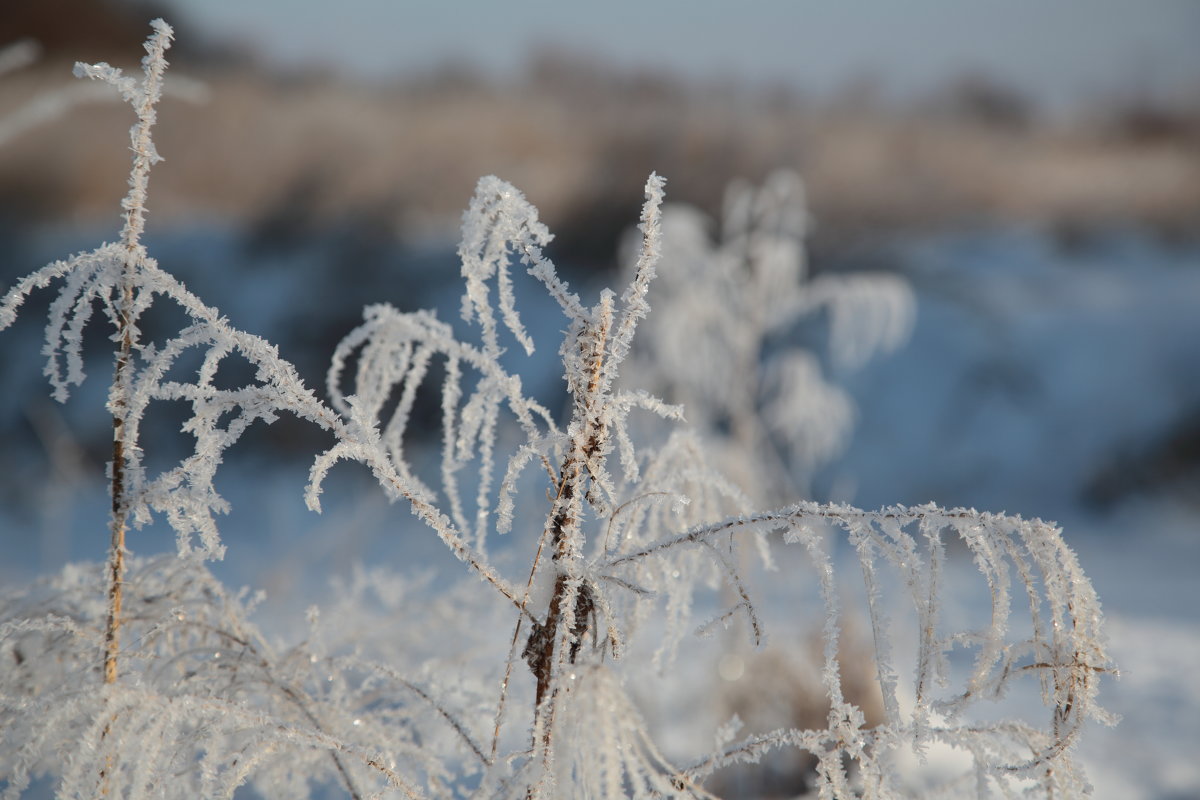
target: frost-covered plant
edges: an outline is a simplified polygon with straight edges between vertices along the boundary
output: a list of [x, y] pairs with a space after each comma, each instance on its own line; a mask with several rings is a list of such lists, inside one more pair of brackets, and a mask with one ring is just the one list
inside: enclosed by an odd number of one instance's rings
[[[112, 102], [112, 92], [108, 87], [75, 83], [41, 93], [27, 102], [0, 115], [0, 146], [64, 116], [79, 106], [95, 102]], [[0, 47], [0, 77], [36, 62], [40, 52], [39, 44], [31, 39], [23, 39]], [[207, 88], [201, 83], [185, 79], [175, 78], [169, 87], [159, 87], [171, 95], [194, 102], [202, 102], [207, 99]]]
[[312, 640], [277, 649], [247, 619], [257, 599], [230, 593], [195, 559], [164, 556], [152, 559], [133, 558], [127, 563], [120, 676], [106, 686], [100, 655], [105, 651], [103, 600], [107, 575], [95, 565], [69, 566], [59, 575], [5, 599], [0, 608], [0, 634], [6, 666], [0, 685], [0, 784], [4, 797], [19, 797], [36, 775], [55, 776], [57, 797], [229, 797], [249, 779], [264, 797], [307, 797], [310, 782], [340, 784], [350, 796], [363, 797], [374, 783], [395, 787], [401, 796], [421, 796], [400, 772], [435, 783], [448, 777], [437, 755], [422, 747], [424, 716], [440, 714], [413, 684], [406, 687], [415, 703], [359, 718], [358, 709], [373, 703], [380, 683], [404, 685], [328, 653]]
[[[1104, 717], [1094, 701], [1099, 674], [1109, 668], [1095, 594], [1058, 530], [1041, 522], [934, 506], [869, 511], [811, 503], [729, 516], [748, 501], [738, 489], [704, 462], [703, 449], [681, 426], [683, 409], [616, 382], [650, 309], [647, 297], [663, 249], [663, 178], [648, 179], [633, 275], [620, 295], [607, 289], [589, 306], [573, 293], [543, 252], [551, 236], [521, 192], [494, 177], [481, 180], [463, 222], [464, 337], [432, 313], [373, 305], [332, 356], [328, 406], [307, 389], [271, 344], [238, 330], [154, 263], [141, 243], [149, 169], [158, 158], [149, 136], [171, 31], [158, 20], [139, 83], [102, 64], [80, 71], [116, 85], [137, 111], [131, 184], [121, 241], [48, 266], [19, 281], [0, 301], [0, 329], [9, 326], [28, 293], [60, 280], [47, 329], [47, 373], [60, 400], [82, 379], [82, 331], [98, 306], [112, 325], [117, 361], [108, 405], [114, 419], [112, 548], [105, 567], [80, 567], [0, 598], [0, 767], [5, 797], [19, 797], [36, 774], [54, 776], [59, 797], [229, 797], [246, 782], [266, 797], [301, 797], [332, 783], [352, 797], [708, 797], [704, 782], [718, 769], [784, 748], [816, 756], [820, 797], [897, 797], [912, 788], [897, 758], [942, 743], [966, 754], [965, 779], [945, 791], [1073, 796], [1086, 788], [1069, 752], [1086, 719]], [[313, 462], [306, 501], [316, 511], [327, 472], [341, 460], [361, 463], [482, 581], [446, 588], [360, 572], [328, 615], [311, 608], [309, 639], [290, 647], [272, 646], [248, 620], [253, 602], [225, 590], [203, 563], [223, 552], [214, 514], [229, 510], [212, 483], [225, 451], [256, 421], [268, 422], [287, 412], [327, 430], [333, 444]], [[747, 543], [770, 556], [793, 549], [804, 557], [792, 579], [820, 596], [827, 725], [738, 736], [736, 721], [713, 733], [718, 744], [681, 762], [656, 743], [645, 695], [659, 681], [687, 684], [695, 678], [677, 652], [699, 620], [701, 632], [740, 618], [756, 644], [766, 631], [738, 550]], [[526, 394], [513, 344], [530, 354], [536, 344], [518, 313], [513, 266], [517, 262], [557, 302], [566, 322], [560, 349], [568, 410], [563, 419]], [[843, 690], [839, 671], [843, 594], [852, 582], [864, 596], [885, 718], [873, 727]], [[139, 431], [148, 407], [163, 402], [188, 405], [193, 454], [159, 475], [147, 474]], [[962, 542], [986, 583], [992, 614], [982, 627], [958, 627], [944, 609], [952, 542]], [[1039, 685], [1046, 724], [976, 715], [979, 705], [1026, 681]], [[127, 529], [164, 518], [178, 534], [176, 557], [127, 559]], [[410, 451], [413, 410], [422, 392], [438, 399], [441, 453], [431, 463]], [[159, 297], [179, 305], [191, 323], [162, 342], [144, 341], [137, 322]], [[844, 533], [857, 579], [846, 581], [825, 529]], [[255, 379], [229, 389], [220, 369], [227, 358], [249, 362]], [[676, 429], [663, 437], [645, 436], [630, 424], [634, 413]]]
[[[654, 310], [627, 374], [633, 381], [686, 408], [690, 427], [702, 438], [716, 464], [758, 502], [782, 502], [806, 492], [813, 470], [841, 452], [853, 427], [854, 409], [851, 399], [828, 373], [858, 369], [876, 353], [892, 351], [909, 337], [916, 302], [906, 282], [886, 273], [810, 274], [805, 248], [810, 222], [802, 180], [790, 170], [770, 175], [760, 188], [737, 181], [727, 189], [718, 236], [714, 242], [709, 218], [689, 206], [668, 206], [663, 213], [664, 253], [652, 298]], [[828, 317], [826, 341], [802, 346], [797, 327], [824, 311]], [[828, 366], [823, 366], [819, 348], [828, 352]]]
[[[760, 187], [737, 181], [727, 189], [719, 226], [691, 206], [669, 205], [663, 211], [663, 254], [650, 298], [655, 313], [647, 320], [624, 378], [686, 408], [688, 423], [706, 462], [714, 464], [745, 493], [741, 505], [730, 505], [726, 513], [744, 512], [809, 496], [814, 471], [843, 449], [853, 428], [854, 405], [837, 381], [877, 353], [891, 351], [908, 337], [916, 303], [906, 281], [885, 273], [811, 274], [805, 249], [810, 223], [803, 182], [796, 173], [784, 170], [770, 175]], [[718, 681], [708, 720], [712, 725], [735, 713], [749, 731], [818, 724], [826, 715], [825, 691], [817, 679], [822, 655], [809, 637], [777, 638], [757, 653], [739, 625], [725, 630], [721, 648], [711, 648], [712, 669], [747, 673], [743, 679]], [[776, 753], [758, 773], [805, 786], [814, 763], [810, 756]], [[862, 706], [869, 724], [877, 724], [882, 712], [867, 666], [856, 666], [848, 676], [847, 695]], [[854, 651], [865, 647], [851, 628], [846, 642], [844, 662], [855, 663]], [[742, 792], [759, 779], [743, 769], [728, 774]], [[773, 677], [769, 682], [756, 679], [765, 669]]]
[[[294, 772], [306, 759], [279, 752], [286, 742], [293, 751], [315, 750], [356, 797], [354, 767], [397, 787], [406, 786], [366, 737], [322, 707], [331, 682], [313, 677], [325, 666], [323, 659], [294, 659], [295, 650], [276, 659], [245, 621], [241, 606], [225, 596], [202, 562], [223, 555], [214, 514], [229, 510], [211, 483], [224, 452], [254, 422], [288, 411], [350, 439], [345, 423], [303, 386], [295, 371], [268, 342], [237, 330], [156, 264], [141, 243], [150, 169], [159, 159], [150, 136], [172, 31], [162, 20], [154, 22], [140, 83], [106, 64], [77, 66], [77, 74], [114, 84], [138, 115], [131, 132], [133, 163], [120, 241], [49, 265], [21, 280], [0, 299], [0, 330], [10, 325], [26, 295], [59, 279], [62, 284], [46, 329], [47, 373], [59, 401], [83, 380], [82, 333], [98, 306], [112, 325], [116, 364], [108, 401], [114, 429], [109, 560], [103, 571], [69, 568], [59, 580], [5, 598], [0, 621], [5, 658], [17, 667], [0, 672], [1, 774], [6, 796], [19, 796], [34, 773], [47, 772], [59, 776], [59, 797], [161, 794], [165, 780], [178, 796], [228, 796], [258, 766], [273, 796], [290, 796], [323, 771]], [[145, 472], [139, 427], [149, 405], [158, 402], [183, 402], [193, 411], [183, 430], [196, 438], [194, 453], [178, 465], [154, 477]], [[176, 530], [178, 563], [127, 564], [127, 529], [149, 523], [156, 513]], [[192, 323], [163, 343], [143, 342], [137, 323], [158, 296], [174, 301]], [[216, 379], [223, 359], [237, 356], [256, 367], [256, 380], [242, 387], [220, 388]], [[199, 353], [195, 377], [183, 380], [181, 362], [189, 353]], [[387, 739], [424, 762], [428, 757], [400, 736]]]

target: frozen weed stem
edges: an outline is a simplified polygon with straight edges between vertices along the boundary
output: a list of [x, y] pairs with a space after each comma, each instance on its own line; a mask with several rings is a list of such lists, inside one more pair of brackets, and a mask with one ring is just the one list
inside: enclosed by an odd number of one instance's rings
[[76, 64], [76, 75], [102, 80], [118, 88], [137, 113], [138, 122], [131, 130], [132, 165], [129, 192], [122, 202], [126, 221], [119, 239], [125, 253], [115, 289], [117, 296], [115, 320], [119, 341], [109, 402], [113, 415], [113, 454], [110, 466], [112, 511], [111, 528], [109, 608], [106, 625], [104, 674], [106, 683], [116, 683], [125, 550], [129, 503], [126, 493], [126, 453], [138, 447], [127, 424], [130, 407], [132, 370], [130, 362], [138, 336], [137, 318], [141, 310], [135, 304], [135, 273], [139, 263], [145, 260], [146, 252], [140, 241], [144, 229], [150, 170], [160, 158], [153, 145], [151, 130], [156, 120], [156, 105], [161, 96], [163, 76], [167, 65], [165, 55], [174, 32], [164, 21], [157, 20], [152, 25], [154, 32], [144, 45], [147, 53], [143, 61], [144, 77], [140, 85], [122, 76], [121, 71], [102, 64], [92, 66]]
[[[83, 379], [82, 332], [98, 305], [112, 325], [118, 353], [109, 403], [114, 420], [112, 556], [107, 568], [77, 567], [0, 599], [0, 745], [0, 785], [6, 798], [18, 798], [37, 774], [54, 776], [58, 797], [230, 797], [247, 782], [265, 797], [302, 797], [329, 783], [353, 797], [706, 797], [704, 781], [721, 767], [790, 747], [814, 754], [818, 796], [890, 798], [910, 790], [894, 756], [943, 742], [967, 754], [971, 766], [943, 792], [1068, 797], [1087, 789], [1069, 750], [1087, 719], [1106, 719], [1095, 702], [1098, 676], [1109, 668], [1095, 593], [1057, 529], [1039, 521], [931, 506], [868, 511], [809, 502], [763, 512], [705, 458], [711, 449], [681, 427], [684, 409], [616, 382], [631, 353], [663, 247], [663, 180], [652, 174], [646, 185], [638, 251], [627, 287], [585, 306], [543, 253], [551, 235], [520, 191], [496, 178], [482, 178], [464, 219], [460, 256], [466, 288], [461, 311], [475, 338], [464, 342], [434, 313], [374, 305], [335, 351], [327, 378], [329, 403], [316, 398], [272, 344], [238, 330], [160, 267], [141, 244], [149, 169], [158, 158], [150, 138], [171, 29], [156, 21], [141, 84], [101, 64], [81, 72], [114, 84], [135, 108], [134, 161], [121, 241], [47, 266], [22, 279], [0, 300], [0, 329], [11, 325], [26, 295], [59, 280], [46, 331], [47, 374], [60, 401]], [[431, 594], [377, 571], [348, 586], [334, 626], [313, 612], [310, 637], [291, 647], [274, 647], [249, 622], [253, 599], [226, 591], [205, 566], [224, 553], [214, 515], [229, 510], [212, 483], [224, 452], [255, 421], [270, 422], [285, 412], [327, 430], [333, 444], [314, 459], [305, 499], [317, 511], [327, 472], [341, 460], [360, 462], [502, 600], [464, 613], [458, 589]], [[716, 748], [676, 765], [655, 744], [630, 684], [685, 667], [674, 655], [690, 631], [742, 618], [756, 643], [765, 628], [738, 551], [746, 541], [761, 548], [798, 547], [813, 569], [792, 579], [817, 588], [823, 608], [821, 683], [830, 709], [824, 728], [750, 732], [738, 739], [735, 724], [723, 726]], [[565, 421], [529, 396], [504, 354], [510, 339], [528, 354], [536, 346], [517, 309], [514, 262], [547, 291], [567, 320], [560, 352], [569, 408]], [[829, 529], [848, 538], [864, 597], [885, 719], [873, 727], [843, 690], [839, 673], [844, 567], [831, 554]], [[137, 434], [148, 406], [161, 401], [187, 404], [194, 452], [161, 475], [146, 475]], [[948, 539], [964, 542], [987, 585], [991, 619], [982, 628], [956, 629], [944, 621]], [[497, 618], [513, 627], [506, 651], [455, 681], [442, 680], [439, 642], [466, 642]], [[1038, 684], [1049, 721], [980, 721], [972, 711], [1022, 680]], [[431, 471], [414, 467], [407, 435], [420, 391], [438, 396], [441, 454]], [[177, 533], [176, 555], [126, 560], [126, 530], [164, 519]], [[370, 633], [340, 640], [373, 592], [404, 621], [386, 643]], [[190, 323], [161, 342], [142, 341], [136, 322], [159, 297], [182, 307]], [[488, 552], [493, 535], [525, 531], [532, 564], [511, 576]], [[740, 465], [757, 454], [772, 462], [737, 479], [783, 469], [765, 442], [774, 424], [768, 418], [743, 437]], [[231, 389], [214, 382], [222, 361], [235, 355], [254, 366], [254, 379]], [[910, 665], [891, 621], [900, 602], [912, 610]], [[864, 291], [842, 288], [802, 301], [853, 309]], [[725, 414], [696, 381], [686, 387], [704, 418]], [[792, 314], [794, 294], [767, 292], [788, 308], [735, 307], [731, 313]], [[186, 354], [199, 354], [200, 368], [187, 381], [174, 375]], [[897, 326], [869, 319], [870, 349]], [[973, 663], [963, 676], [952, 670], [952, 651], [969, 651]], [[724, 584], [726, 608], [698, 591]], [[735, 249], [756, 239], [748, 226], [729, 239]], [[749, 345], [737, 353], [738, 369], [754, 369]], [[764, 286], [798, 280], [798, 275], [772, 274]], [[884, 290], [883, 305], [898, 308], [895, 287]], [[657, 425], [631, 425], [634, 410]]]

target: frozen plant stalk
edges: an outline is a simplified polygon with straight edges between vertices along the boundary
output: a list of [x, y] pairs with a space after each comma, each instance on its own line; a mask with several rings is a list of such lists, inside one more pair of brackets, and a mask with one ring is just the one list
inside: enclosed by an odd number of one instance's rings
[[76, 76], [102, 80], [116, 87], [135, 110], [138, 120], [131, 130], [132, 167], [129, 192], [121, 203], [126, 219], [119, 239], [124, 252], [115, 289], [117, 298], [114, 308], [118, 342], [109, 406], [113, 416], [113, 444], [111, 465], [111, 539], [109, 561], [108, 615], [105, 632], [104, 679], [110, 685], [117, 680], [125, 554], [125, 540], [129, 522], [130, 505], [126, 485], [127, 454], [138, 446], [128, 424], [133, 377], [130, 362], [138, 337], [137, 321], [143, 308], [136, 303], [136, 272], [147, 256], [140, 239], [143, 231], [150, 170], [161, 158], [153, 145], [151, 131], [156, 119], [156, 105], [161, 96], [163, 78], [167, 65], [164, 52], [169, 48], [173, 34], [172, 28], [160, 19], [152, 23], [154, 32], [144, 45], [147, 52], [142, 63], [144, 77], [140, 84], [122, 75], [121, 70], [102, 63], [94, 65], [76, 64]]

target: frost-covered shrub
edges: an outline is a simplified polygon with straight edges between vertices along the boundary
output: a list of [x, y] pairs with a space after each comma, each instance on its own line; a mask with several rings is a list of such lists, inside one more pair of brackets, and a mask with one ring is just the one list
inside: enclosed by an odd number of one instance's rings
[[[606, 290], [590, 306], [573, 293], [543, 252], [551, 236], [521, 192], [494, 177], [481, 180], [463, 221], [464, 337], [431, 312], [372, 305], [333, 355], [326, 402], [307, 389], [272, 344], [240, 331], [157, 265], [140, 243], [150, 169], [158, 159], [150, 135], [172, 30], [157, 21], [140, 83], [103, 64], [79, 70], [116, 86], [136, 111], [131, 182], [121, 240], [39, 270], [18, 283], [0, 300], [0, 329], [10, 325], [27, 294], [58, 282], [47, 328], [47, 373], [59, 399], [82, 380], [81, 335], [97, 307], [111, 326], [116, 357], [108, 407], [114, 422], [111, 546], [108, 564], [78, 567], [0, 598], [0, 788], [18, 798], [36, 775], [52, 777], [58, 797], [228, 797], [246, 783], [265, 797], [298, 798], [333, 787], [353, 797], [706, 797], [713, 772], [781, 749], [811, 753], [820, 797], [894, 797], [929, 788], [949, 794], [1075, 796], [1087, 785], [1069, 755], [1085, 721], [1104, 716], [1095, 703], [1098, 675], [1109, 668], [1094, 591], [1056, 528], [1037, 521], [934, 506], [873, 511], [803, 502], [774, 510], [750, 511], [747, 495], [706, 461], [705, 448], [681, 423], [685, 409], [617, 381], [651, 308], [646, 297], [663, 254], [663, 178], [649, 177], [631, 276], [621, 294]], [[358, 572], [330, 609], [309, 609], [309, 637], [294, 646], [272, 646], [249, 621], [254, 600], [227, 592], [204, 564], [224, 554], [215, 515], [229, 510], [212, 483], [225, 451], [255, 422], [270, 423], [285, 412], [325, 429], [332, 444], [314, 459], [306, 498], [316, 511], [327, 472], [339, 461], [360, 462], [419, 521], [407, 535], [435, 535], [459, 558], [470, 578], [460, 586], [434, 587], [378, 569]], [[779, 616], [760, 608], [743, 549], [748, 545], [767, 563], [778, 556], [796, 590], [814, 589], [821, 608], [787, 625], [821, 632], [819, 683], [829, 707], [823, 725], [740, 734], [736, 719], [712, 732], [713, 746], [680, 759], [658, 743], [645, 713], [647, 692], [690, 687], [703, 678], [679, 652], [692, 636], [735, 621], [757, 645]], [[560, 348], [568, 411], [563, 418], [527, 395], [508, 348], [535, 349], [515, 302], [516, 263], [556, 301], [566, 323]], [[871, 726], [840, 678], [846, 597], [861, 595], [883, 718]], [[147, 470], [139, 426], [147, 409], [162, 402], [187, 406], [194, 451], [159, 475]], [[959, 628], [947, 612], [950, 562], [970, 557], [981, 576], [991, 613], [982, 626]], [[964, 754], [963, 773], [937, 788], [912, 785], [900, 757], [942, 744]], [[413, 406], [423, 391], [436, 397], [442, 443], [432, 463], [409, 452]], [[976, 714], [980, 704], [1028, 681], [1039, 689], [1045, 722]], [[175, 556], [129, 558], [126, 534], [158, 518], [178, 534]], [[143, 341], [137, 320], [155, 302], [174, 302], [190, 322], [163, 342]], [[217, 378], [228, 359], [250, 363], [254, 377], [239, 386]], [[833, 299], [835, 324], [881, 328]], [[775, 274], [769, 294], [785, 301], [799, 275]], [[774, 399], [786, 423], [790, 382], [782, 381]], [[852, 569], [836, 556], [831, 531], [848, 544]], [[777, 433], [769, 416], [747, 453]], [[689, 704], [713, 703], [715, 693], [701, 684]], [[503, 556], [492, 557], [497, 534], [513, 538]], [[863, 353], [891, 337], [870, 333]], [[719, 407], [698, 385], [694, 402]]]
[[[738, 182], [728, 188], [715, 242], [711, 221], [690, 206], [667, 206], [663, 213], [664, 246], [652, 299], [654, 308], [627, 374], [630, 381], [686, 408], [689, 427], [699, 436], [722, 471], [758, 502], [784, 502], [805, 491], [813, 470], [843, 450], [853, 426], [854, 404], [830, 374], [859, 368], [876, 353], [890, 352], [909, 337], [916, 303], [908, 284], [892, 274], [871, 273], [811, 275], [804, 247], [810, 224], [803, 183], [797, 174], [779, 170], [757, 188]], [[798, 346], [797, 327], [823, 313], [829, 319], [823, 344], [829, 366], [823, 366], [819, 348]]]
[[[780, 170], [756, 188], [738, 181], [728, 188], [719, 226], [689, 206], [667, 205], [663, 211], [663, 253], [649, 298], [655, 312], [645, 321], [623, 380], [630, 386], [641, 386], [686, 409], [688, 428], [696, 440], [698, 461], [720, 465], [721, 473], [736, 484], [742, 495], [725, 503], [724, 514], [742, 513], [807, 496], [814, 471], [844, 448], [853, 427], [854, 404], [836, 381], [879, 352], [888, 352], [908, 338], [916, 303], [906, 281], [884, 273], [810, 274], [804, 245], [810, 225], [803, 184], [797, 174]], [[823, 725], [830, 705], [819, 677], [824, 656], [811, 636], [775, 637], [767, 647], [755, 647], [738, 624], [724, 629], [720, 646], [709, 649], [704, 669], [736, 678], [716, 680], [705, 723], [712, 729], [735, 715], [746, 734]], [[738, 793], [791, 794], [810, 785], [815, 758], [786, 751], [773, 754], [756, 767], [725, 770], [712, 783]], [[868, 726], [883, 719], [882, 701], [868, 664], [869, 646], [856, 626], [844, 633], [839, 649], [847, 697], [862, 709]], [[771, 606], [797, 603], [795, 591], [765, 601]], [[782, 576], [760, 575], [759, 596]]]

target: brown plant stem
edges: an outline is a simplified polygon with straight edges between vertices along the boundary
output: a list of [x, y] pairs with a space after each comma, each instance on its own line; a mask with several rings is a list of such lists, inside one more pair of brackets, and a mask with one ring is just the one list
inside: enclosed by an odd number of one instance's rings
[[[136, 444], [127, 441], [126, 420], [130, 363], [134, 338], [132, 316], [133, 312], [134, 292], [131, 274], [137, 250], [131, 246], [127, 251], [120, 289], [121, 296], [117, 312], [118, 325], [121, 337], [115, 361], [113, 385], [116, 390], [112, 399], [113, 421], [113, 456], [111, 466], [111, 534], [108, 570], [108, 610], [105, 627], [103, 677], [105, 685], [114, 685], [117, 681], [126, 551], [125, 542], [128, 520], [125, 465], [128, 449]], [[113, 757], [108, 755], [100, 775], [102, 797], [109, 794]], [[105, 726], [100, 740], [108, 739], [115, 716]]]
[[127, 417], [132, 380], [131, 361], [136, 338], [135, 315], [135, 296], [136, 274], [144, 253], [139, 240], [143, 231], [150, 170], [159, 157], [152, 143], [151, 131], [156, 119], [154, 106], [160, 96], [164, 73], [167, 65], [164, 53], [170, 46], [173, 30], [159, 19], [152, 23], [154, 32], [145, 45], [147, 54], [143, 62], [144, 78], [139, 89], [129, 98], [139, 119], [131, 131], [132, 168], [130, 175], [130, 190], [122, 202], [125, 220], [120, 238], [125, 250], [117, 291], [116, 322], [120, 338], [115, 363], [110, 406], [113, 416], [113, 457], [111, 467], [112, 514], [109, 571], [108, 612], [105, 634], [104, 681], [108, 685], [116, 682], [118, 674], [119, 635], [125, 562], [125, 538], [128, 525], [128, 509], [126, 463], [137, 443], [128, 440]]
[[[127, 387], [133, 343], [132, 321], [133, 289], [131, 282], [126, 280], [121, 288], [121, 301], [118, 315], [121, 337], [114, 370], [114, 386], [119, 388], [113, 402], [113, 447], [111, 489], [111, 534], [109, 568], [108, 611], [105, 634], [104, 679], [105, 684], [115, 684], [118, 674], [117, 662], [125, 566], [125, 540], [128, 523], [127, 514], [125, 462], [127, 449], [125, 416], [128, 398], [122, 389]], [[131, 250], [126, 265], [126, 275], [129, 271], [129, 262], [134, 255]]]
[[[579, 345], [592, 365], [587, 387], [577, 387], [575, 418], [582, 426], [560, 470], [557, 493], [548, 526], [552, 545], [552, 559], [556, 564], [578, 560], [579, 554], [570, 535], [579, 525], [580, 504], [585, 494], [583, 486], [594, 458], [602, 452], [608, 432], [599, 415], [600, 388], [612, 315], [603, 313], [596, 327], [583, 333]], [[569, 648], [565, 656], [568, 663], [574, 663], [594, 610], [592, 595], [586, 584], [576, 587], [566, 574], [560, 571], [557, 577], [544, 624], [534, 623], [524, 654], [537, 682], [535, 698], [535, 717], [542, 715], [543, 703], [555, 693], [551, 685], [555, 663], [563, 657], [561, 650], [564, 646]], [[560, 627], [566, 618], [568, 608], [572, 609], [572, 624], [566, 636], [560, 635]], [[550, 731], [547, 726], [543, 744], [548, 747]]]

